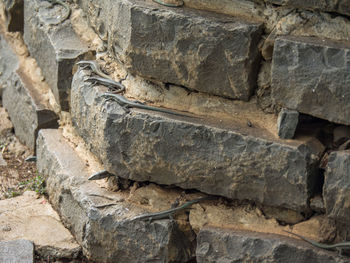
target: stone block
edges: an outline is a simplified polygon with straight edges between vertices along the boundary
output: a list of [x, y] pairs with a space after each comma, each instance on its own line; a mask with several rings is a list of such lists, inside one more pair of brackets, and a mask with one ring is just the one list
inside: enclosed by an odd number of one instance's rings
[[76, 62], [83, 59], [90, 53], [86, 44], [76, 34], [72, 27], [69, 19], [58, 25], [50, 25], [52, 17], [61, 17], [58, 12], [64, 10], [62, 6], [56, 5], [52, 8], [48, 1], [31, 0], [33, 1], [25, 1], [24, 8], [24, 18], [25, 22], [24, 31], [24, 40], [29, 49], [31, 57], [35, 58], [47, 82], [50, 86], [57, 102], [61, 107], [62, 110], [69, 110], [69, 105], [68, 100], [72, 75], [73, 67]]
[[8, 112], [14, 127], [16, 136], [18, 137], [20, 141], [33, 150], [35, 149], [35, 143], [38, 131], [42, 128], [58, 128], [58, 117], [49, 104], [45, 96], [49, 91], [41, 89], [33, 83], [30, 77], [20, 68], [12, 74], [8, 82], [8, 86], [4, 89], [2, 99], [4, 106]]
[[299, 37], [282, 37], [275, 40], [271, 73], [272, 77], [272, 98], [278, 105], [333, 122], [350, 125], [350, 92], [348, 88], [350, 84], [350, 65], [349, 61], [350, 51], [350, 43], [342, 42], [335, 42], [313, 38]]
[[34, 246], [32, 242], [28, 240], [16, 240], [12, 241], [0, 241], [0, 262], [6, 263], [10, 263], [14, 262], [19, 263], [33, 263], [34, 261]]
[[323, 188], [323, 197], [327, 215], [332, 218], [339, 222], [349, 225], [350, 208], [350, 165], [350, 151], [337, 151], [330, 154], [328, 158], [328, 163], [325, 174], [325, 180]]
[[94, 182], [86, 180], [89, 176], [86, 164], [64, 138], [59, 130], [40, 130], [37, 145], [37, 154], [38, 158], [37, 165], [39, 173], [47, 176], [47, 189], [52, 203], [59, 212], [63, 221], [67, 225], [83, 248], [84, 255], [95, 262], [188, 262], [191, 254], [190, 242], [174, 223], [169, 220], [158, 220], [151, 223], [147, 221], [130, 221], [129, 218], [146, 212], [124, 200], [125, 195], [115, 192], [111, 192], [100, 187]]
[[278, 136], [283, 139], [292, 139], [294, 136], [298, 123], [299, 118], [299, 114], [298, 112], [294, 110], [282, 109], [279, 114], [278, 119], [278, 126], [277, 124], [278, 130]]
[[11, 32], [15, 32], [20, 31], [18, 32], [23, 32], [24, 22], [24, 1], [22, 0], [4, 0], [5, 5], [5, 9], [6, 19], [7, 30]]
[[102, 37], [108, 38], [108, 46], [118, 59], [123, 62], [128, 70], [145, 78], [184, 86], [189, 89], [225, 97], [243, 100], [247, 101], [255, 89], [259, 60], [258, 44], [261, 34], [261, 25], [231, 17], [217, 16], [196, 10], [168, 8], [158, 4], [131, 0], [123, 0], [116, 3], [112, 0], [106, 1], [102, 4], [84, 0], [82, 5], [87, 13], [91, 23]]
[[84, 71], [78, 71], [73, 78], [71, 100], [72, 119], [77, 131], [104, 165], [106, 170], [123, 178], [139, 181], [151, 181], [159, 184], [174, 185], [187, 189], [197, 189], [206, 193], [224, 196], [230, 198], [243, 200], [247, 199], [271, 206], [279, 206], [299, 211], [304, 211], [308, 209], [307, 201], [317, 174], [315, 170], [319, 157], [324, 147], [312, 143], [309, 138], [287, 142], [278, 139], [264, 134], [264, 129], [258, 130], [247, 128], [243, 132], [241, 127], [235, 127], [231, 122], [226, 126], [215, 119], [177, 117], [149, 111], [133, 109], [127, 114], [117, 102], [107, 101], [100, 96], [102, 92], [83, 81], [86, 76]]
[[203, 228], [197, 237], [197, 243], [196, 258], [198, 263], [221, 262], [234, 262], [277, 263], [296, 263], [307, 262], [330, 263], [344, 263], [349, 261], [346, 258], [338, 257], [333, 253], [328, 251], [315, 248], [311, 245], [299, 240], [295, 240], [277, 235], [245, 231], [236, 231], [227, 229], [209, 228]]
[[266, 2], [275, 4], [280, 5], [284, 5], [299, 8], [318, 10], [326, 12], [334, 12], [345, 15], [349, 16], [350, 14], [350, 1], [348, 0], [323, 0], [319, 1], [311, 0], [263, 0]]

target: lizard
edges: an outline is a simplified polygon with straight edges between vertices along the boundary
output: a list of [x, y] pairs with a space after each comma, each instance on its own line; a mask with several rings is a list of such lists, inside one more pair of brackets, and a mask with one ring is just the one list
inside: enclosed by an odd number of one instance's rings
[[174, 4], [166, 3], [160, 0], [153, 0], [154, 3], [155, 1], [155, 3], [163, 5], [169, 7], [180, 7], [184, 5], [184, 2], [182, 1], [178, 4]]
[[82, 67], [84, 69], [88, 67], [92, 70], [92, 72], [99, 76], [103, 78], [109, 79], [113, 81], [108, 75], [102, 72], [99, 66], [96, 61], [88, 60], [90, 61], [84, 60], [83, 60], [76, 63], [77, 65]]
[[123, 96], [118, 94], [107, 93], [103, 93], [101, 96], [115, 101], [127, 111], [128, 111], [127, 108], [131, 108], [131, 107], [160, 112], [185, 117], [191, 117], [191, 116], [184, 114], [175, 112], [175, 111], [155, 107], [142, 104], [143, 103], [131, 101], [127, 99]]
[[57, 25], [63, 22], [67, 19], [68, 19], [71, 13], [71, 9], [69, 5], [63, 1], [59, 0], [48, 0], [48, 3], [49, 1], [52, 5], [56, 5], [55, 4], [63, 6], [66, 11], [65, 15], [57, 22], [52, 22], [48, 24], [54, 25]]
[[108, 172], [106, 170], [102, 170], [102, 171], [97, 172], [91, 175], [88, 179], [89, 180], [98, 180], [113, 176], [114, 175], [112, 175]]
[[114, 89], [115, 90], [111, 93], [120, 93], [125, 91], [125, 87], [120, 81], [118, 82], [115, 81], [110, 79], [111, 78], [94, 77], [90, 77], [85, 80], [86, 81], [91, 82], [94, 84], [99, 83], [103, 85]]
[[209, 200], [213, 198], [212, 196], [206, 196], [208, 197], [204, 197], [196, 199], [191, 200], [187, 202], [180, 206], [166, 210], [158, 212], [152, 213], [143, 214], [130, 219], [130, 221], [134, 221], [141, 220], [139, 221], [148, 220], [151, 222], [153, 220], [167, 219], [166, 218], [172, 219], [172, 215], [179, 211], [183, 210], [187, 208], [196, 203], [198, 203], [205, 200]]
[[340, 255], [342, 253], [342, 249], [350, 249], [350, 242], [343, 242], [327, 245], [329, 244], [323, 244], [307, 238], [301, 235], [291, 232], [284, 230], [283, 231], [298, 237], [312, 245], [318, 248], [329, 250], [338, 250], [338, 251]]

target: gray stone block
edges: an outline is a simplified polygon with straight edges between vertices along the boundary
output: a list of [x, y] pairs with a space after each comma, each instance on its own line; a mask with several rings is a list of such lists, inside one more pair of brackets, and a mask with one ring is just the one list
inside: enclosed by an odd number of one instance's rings
[[35, 149], [35, 142], [38, 131], [42, 128], [54, 128], [58, 127], [58, 117], [49, 105], [44, 96], [48, 91], [38, 89], [27, 74], [19, 68], [17, 71], [12, 74], [9, 80], [9, 85], [4, 89], [2, 98], [4, 106], [8, 112], [14, 127], [15, 133], [19, 140], [33, 150]]
[[337, 257], [335, 253], [329, 252], [325, 250], [317, 249], [303, 241], [297, 240], [276, 235], [245, 231], [235, 231], [227, 229], [203, 228], [197, 237], [197, 243], [196, 258], [198, 263], [221, 262], [239, 262], [272, 263], [298, 263], [307, 262], [330, 263], [344, 263], [349, 262], [347, 258]]
[[298, 123], [299, 118], [299, 114], [298, 112], [294, 110], [282, 109], [279, 114], [277, 122], [278, 134], [279, 137], [283, 139], [292, 139], [294, 136]]
[[326, 209], [328, 216], [334, 219], [339, 222], [349, 225], [350, 209], [350, 202], [349, 204], [350, 196], [350, 151], [337, 151], [330, 154], [328, 158], [328, 163], [325, 174], [325, 180], [323, 188], [323, 197]]
[[0, 241], [0, 262], [5, 263], [33, 263], [34, 261], [34, 246], [32, 242], [28, 240], [15, 240], [13, 241]]
[[24, 1], [22, 0], [4, 0], [5, 6], [6, 22], [7, 30], [11, 32], [16, 32], [18, 31], [23, 32], [24, 22]]
[[264, 130], [239, 131], [240, 127], [225, 127], [211, 119], [183, 118], [134, 109], [128, 114], [115, 102], [107, 101], [100, 97], [101, 91], [84, 83], [84, 71], [78, 71], [73, 78], [71, 100], [71, 110], [73, 122], [78, 132], [96, 155], [100, 158], [106, 170], [123, 178], [139, 181], [151, 181], [159, 184], [174, 185], [187, 189], [196, 189], [211, 194], [219, 195], [235, 199], [256, 201], [266, 205], [283, 207], [299, 211], [304, 211], [308, 209], [307, 201], [316, 176], [315, 166], [318, 161], [318, 155], [323, 152], [323, 147], [313, 147], [311, 142], [297, 140], [285, 143], [281, 140], [264, 135]]
[[347, 59], [350, 55], [350, 43], [336, 42], [312, 38], [298, 37], [282, 37], [275, 40], [271, 73], [272, 77], [272, 97], [276, 104], [307, 114], [334, 122], [350, 125], [350, 95], [348, 87], [350, 84], [350, 64]]
[[58, 25], [49, 25], [51, 17], [61, 17], [57, 11], [63, 10], [62, 6], [56, 5], [52, 10], [48, 1], [31, 0], [33, 1], [25, 1], [24, 8], [24, 18], [25, 22], [24, 31], [24, 40], [29, 50], [32, 57], [35, 58], [42, 71], [47, 83], [50, 85], [56, 100], [63, 110], [69, 110], [69, 104], [68, 99], [72, 78], [72, 70], [75, 63], [90, 54], [88, 49], [87, 44], [83, 43], [74, 31], [70, 23], [69, 19]]
[[191, 243], [173, 222], [169, 220], [158, 220], [151, 223], [147, 221], [130, 221], [129, 218], [146, 212], [124, 200], [125, 195], [105, 190], [93, 182], [86, 180], [89, 176], [86, 165], [64, 138], [59, 130], [40, 130], [37, 145], [37, 154], [38, 158], [37, 165], [39, 173], [47, 176], [47, 189], [52, 204], [58, 210], [63, 222], [72, 232], [83, 248], [85, 256], [97, 263], [104, 262], [188, 262], [191, 254]]
[[349, 15], [350, 15], [350, 0], [316, 0], [318, 1], [312, 0], [263, 0], [266, 2], [281, 5], [285, 5], [294, 7], [299, 8], [311, 9], [323, 11], [328, 12], [335, 12], [340, 14]]
[[221, 96], [243, 100], [248, 100], [255, 88], [259, 61], [258, 43], [261, 35], [261, 25], [230, 17], [218, 16], [198, 11], [191, 11], [187, 9], [180, 9], [168, 8], [157, 4], [131, 0], [124, 0], [116, 2], [111, 0], [101, 3], [84, 0], [81, 5], [87, 13], [91, 23], [103, 38], [109, 35], [108, 42], [111, 51], [115, 53], [116, 57], [125, 64], [128, 70], [145, 78], [184, 86], [190, 89]]

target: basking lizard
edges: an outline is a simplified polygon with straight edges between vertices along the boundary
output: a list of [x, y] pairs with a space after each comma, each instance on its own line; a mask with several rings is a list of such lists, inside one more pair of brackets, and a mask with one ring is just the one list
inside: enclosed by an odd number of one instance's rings
[[77, 65], [82, 67], [84, 69], [88, 67], [92, 70], [92, 72], [99, 76], [103, 78], [109, 79], [113, 81], [109, 76], [102, 72], [99, 66], [96, 61], [87, 61], [83, 60], [76, 63]]
[[301, 235], [284, 230], [283, 231], [298, 237], [314, 246], [318, 248], [329, 250], [338, 250], [341, 255], [341, 249], [350, 249], [350, 242], [343, 242], [329, 245], [327, 244], [323, 244], [307, 238]]
[[173, 214], [177, 212], [178, 211], [183, 210], [189, 207], [194, 204], [202, 201], [211, 199], [214, 197], [210, 196], [207, 196], [209, 197], [204, 197], [196, 199], [189, 201], [178, 207], [173, 208], [163, 211], [152, 213], [143, 214], [130, 219], [130, 221], [143, 220], [149, 220], [149, 221], [162, 219], [169, 218], [171, 219]]
[[49, 0], [47, 1], [54, 5], [57, 4], [57, 5], [61, 5], [66, 11], [65, 15], [57, 22], [50, 22], [49, 24], [53, 25], [57, 25], [63, 22], [67, 19], [68, 19], [71, 13], [71, 9], [69, 5], [63, 1], [59, 0]]
[[153, 2], [169, 7], [180, 7], [184, 5], [184, 2], [182, 1], [178, 4], [174, 4], [166, 3], [160, 0], [153, 0]]
[[111, 88], [115, 90], [112, 91], [113, 95], [115, 93], [120, 93], [125, 91], [125, 87], [121, 82], [117, 82], [109, 78], [95, 77], [90, 77], [85, 80], [86, 81], [91, 82], [94, 84], [99, 83], [103, 85]]
[[118, 94], [106, 93], [104, 93], [100, 96], [105, 98], [114, 100], [115, 101], [121, 106], [124, 108], [137, 108], [154, 111], [171, 114], [174, 115], [186, 117], [193, 117], [185, 114], [179, 113], [178, 113], [174, 111], [155, 107], [142, 104], [138, 102], [134, 102], [127, 99], [123, 96]]

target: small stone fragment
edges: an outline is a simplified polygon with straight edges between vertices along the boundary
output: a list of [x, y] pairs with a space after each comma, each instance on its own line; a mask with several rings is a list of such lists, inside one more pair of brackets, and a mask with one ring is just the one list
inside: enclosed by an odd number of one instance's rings
[[314, 211], [320, 213], [325, 213], [325, 208], [323, 200], [321, 196], [319, 195], [316, 196], [310, 199], [310, 208]]
[[296, 129], [298, 123], [299, 113], [298, 111], [286, 109], [285, 108], [280, 111], [278, 118], [278, 136], [283, 139], [292, 139], [294, 136]]

